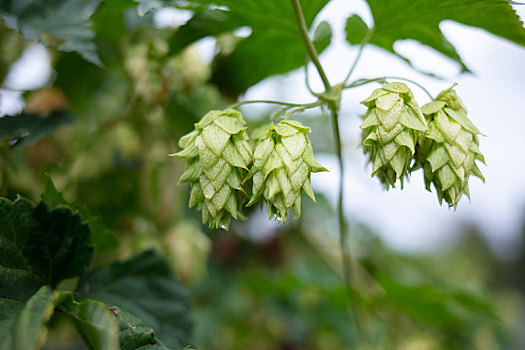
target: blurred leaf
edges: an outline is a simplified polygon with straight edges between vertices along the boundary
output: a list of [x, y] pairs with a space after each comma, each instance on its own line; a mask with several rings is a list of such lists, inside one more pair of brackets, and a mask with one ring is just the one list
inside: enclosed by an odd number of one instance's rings
[[64, 111], [53, 112], [53, 113], [47, 117], [43, 117], [36, 114], [30, 114], [24, 113], [13, 116], [5, 116], [0, 119], [0, 140], [15, 140], [18, 142], [14, 145], [22, 144], [29, 147], [38, 141], [49, 137], [60, 127], [65, 124], [70, 123], [75, 119], [71, 113]]
[[374, 22], [373, 34], [369, 42], [390, 52], [410, 63], [409, 60], [395, 51], [394, 44], [397, 40], [413, 39], [438, 51], [459, 63], [463, 71], [469, 71], [454, 47], [441, 32], [439, 25], [444, 20], [452, 20], [462, 24], [479, 28], [523, 46], [525, 46], [525, 30], [521, 21], [515, 11], [507, 1], [497, 0], [391, 0], [387, 1], [377, 0], [367, 0], [373, 16]]
[[44, 344], [46, 337], [46, 327], [55, 309], [59, 308], [72, 318], [79, 332], [89, 349], [112, 350], [118, 350], [118, 327], [115, 319], [104, 304], [89, 300], [79, 303], [75, 302], [70, 292], [53, 291], [47, 286], [43, 286], [20, 308], [19, 312], [6, 319], [0, 320], [0, 350], [23, 350], [40, 348]]
[[361, 44], [367, 33], [368, 27], [364, 21], [362, 20], [360, 16], [354, 14], [347, 19], [345, 28], [346, 34], [346, 39], [350, 44], [355, 45]]
[[190, 341], [191, 322], [189, 312], [189, 298], [188, 291], [173, 276], [165, 260], [152, 251], [146, 251], [126, 261], [116, 263], [107, 268], [86, 273], [79, 284], [78, 294], [84, 297], [102, 301], [109, 305], [128, 311], [156, 330], [159, 337], [168, 347], [181, 347], [187, 345]]
[[78, 214], [73, 214], [69, 209], [61, 207], [50, 211], [42, 201], [36, 208], [32, 202], [20, 196], [15, 202], [0, 197], [0, 250], [6, 253], [0, 255], [0, 281], [3, 297], [10, 297], [17, 300], [33, 293], [40, 283], [55, 286], [63, 279], [78, 276], [85, 271], [92, 259], [93, 249], [90, 244], [91, 237], [89, 229]]
[[332, 30], [330, 25], [327, 21], [322, 21], [315, 29], [313, 41], [316, 49], [319, 53], [323, 51], [330, 45], [332, 37]]
[[134, 0], [138, 3], [137, 10], [139, 16], [143, 16], [148, 13], [158, 9], [162, 8], [165, 2], [166, 1], [160, 0]]
[[42, 43], [47, 46], [53, 46], [62, 51], [79, 53], [86, 60], [97, 65], [102, 65], [96, 51], [96, 47], [93, 41], [94, 35], [89, 19], [99, 6], [101, 0], [57, 0], [53, 1], [33, 0], [20, 1], [16, 0], [5, 0], [0, 3], [0, 17], [6, 26], [21, 33], [26, 40]]
[[230, 11], [228, 11], [217, 9], [205, 9], [198, 12], [185, 24], [178, 28], [175, 34], [168, 41], [170, 48], [169, 54], [177, 54], [190, 44], [198, 40], [208, 36], [216, 36], [227, 32], [231, 32], [241, 26], [243, 24], [235, 19], [235, 17], [232, 17]]
[[0, 350], [26, 350], [40, 348], [45, 340], [46, 325], [50, 318], [56, 305], [59, 300], [49, 287], [43, 286], [38, 292], [31, 297], [23, 307], [18, 314], [13, 315], [13, 317], [0, 321]]
[[[213, 2], [217, 5], [227, 7], [229, 11], [228, 20], [232, 23], [225, 23], [226, 18], [217, 22], [216, 15], [211, 22], [210, 29], [204, 33], [208, 35], [223, 33], [236, 23], [237, 27], [248, 26], [252, 29], [252, 33], [247, 39], [241, 40], [231, 54], [216, 60], [211, 80], [218, 86], [223, 93], [234, 96], [242, 93], [251, 86], [272, 75], [285, 73], [299, 67], [305, 63], [305, 50], [296, 24], [292, 6], [288, 1], [272, 1], [246, 0], [241, 2], [232, 0], [219, 0]], [[301, 2], [306, 23], [309, 27], [318, 13], [326, 4], [329, 0], [310, 0]], [[181, 38], [175, 38], [185, 34], [176, 32], [172, 40], [178, 43], [182, 42], [189, 45]], [[196, 2], [208, 5], [209, 1], [197, 0]], [[322, 37], [324, 41], [326, 45], [326, 37]], [[323, 48], [323, 43], [317, 45]], [[202, 38], [196, 35], [195, 39]], [[324, 29], [328, 28], [323, 24]]]
[[84, 222], [88, 225], [91, 232], [93, 245], [96, 253], [115, 248], [119, 244], [114, 233], [108, 229], [102, 217], [91, 213], [87, 206], [76, 201], [70, 202], [66, 201], [61, 192], [58, 192], [53, 183], [50, 177], [46, 174], [45, 177], [45, 187], [42, 193], [42, 200], [48, 207], [52, 209], [62, 205], [70, 207], [74, 211], [78, 211]]

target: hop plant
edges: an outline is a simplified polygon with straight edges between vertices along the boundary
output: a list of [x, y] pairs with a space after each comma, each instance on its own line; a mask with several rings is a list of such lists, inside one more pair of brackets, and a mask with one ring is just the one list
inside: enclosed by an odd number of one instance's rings
[[394, 187], [396, 181], [400, 180], [402, 186], [413, 158], [417, 141], [427, 129], [427, 124], [409, 88], [404, 83], [393, 82], [373, 91], [371, 95], [361, 103], [369, 108], [363, 117], [363, 123], [361, 124], [363, 149], [364, 153], [368, 155], [369, 161], [373, 163], [372, 176], [377, 176], [386, 188]]
[[252, 161], [252, 151], [248, 139], [245, 134], [246, 124], [241, 114], [235, 110], [227, 110], [223, 111], [209, 111], [195, 126], [195, 130], [184, 136], [179, 140], [179, 145], [183, 150], [173, 155], [183, 158], [187, 161], [186, 168], [180, 179], [179, 183], [189, 182], [191, 186], [191, 193], [189, 203], [189, 208], [197, 204], [202, 213], [202, 219], [203, 223], [209, 222], [209, 227], [229, 229], [230, 217], [245, 219], [240, 207], [247, 197], [242, 181], [248, 173], [248, 167]]
[[269, 217], [283, 222], [287, 219], [289, 210], [293, 207], [296, 220], [301, 214], [301, 195], [303, 191], [315, 202], [315, 197], [311, 187], [310, 177], [312, 172], [328, 171], [314, 159], [313, 151], [307, 136], [310, 129], [297, 121], [291, 120], [284, 120], [274, 126], [273, 122], [257, 141], [254, 153], [254, 163], [251, 170], [253, 174], [253, 182], [252, 197], [248, 205], [252, 205], [262, 197], [267, 204]]
[[429, 127], [419, 147], [419, 158], [424, 160], [423, 165], [426, 188], [430, 191], [430, 184], [433, 183], [440, 203], [444, 200], [452, 207], [456, 208], [459, 201], [463, 194], [470, 198], [468, 183], [470, 175], [476, 176], [485, 181], [483, 176], [475, 161], [479, 160], [485, 164], [484, 158], [479, 149], [479, 141], [477, 136], [481, 133], [467, 117], [467, 111], [463, 103], [454, 90], [451, 88], [440, 93], [435, 100], [423, 106], [422, 111], [427, 119]]

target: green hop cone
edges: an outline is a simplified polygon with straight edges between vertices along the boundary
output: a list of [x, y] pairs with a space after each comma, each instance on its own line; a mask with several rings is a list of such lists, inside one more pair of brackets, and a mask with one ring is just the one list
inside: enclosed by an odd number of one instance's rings
[[364, 153], [368, 155], [369, 161], [373, 163], [372, 176], [377, 176], [386, 188], [394, 187], [396, 181], [400, 180], [402, 186], [413, 158], [417, 141], [427, 129], [427, 124], [409, 88], [404, 83], [393, 82], [373, 91], [371, 95], [361, 103], [369, 108], [363, 117], [363, 123], [361, 124], [363, 149]]
[[223, 111], [210, 111], [195, 125], [196, 129], [180, 139], [179, 145], [183, 150], [173, 155], [183, 158], [187, 161], [186, 168], [178, 183], [191, 182], [191, 193], [189, 203], [189, 208], [197, 204], [202, 213], [202, 219], [203, 223], [209, 222], [209, 227], [229, 229], [230, 217], [245, 219], [240, 208], [247, 196], [242, 181], [248, 173], [248, 167], [252, 161], [252, 153], [248, 138], [245, 134], [246, 124], [241, 114], [235, 110], [227, 110]]
[[418, 147], [418, 159], [423, 165], [426, 188], [430, 191], [430, 184], [434, 183], [440, 203], [444, 200], [452, 207], [456, 208], [459, 201], [463, 194], [470, 198], [468, 183], [470, 175], [476, 176], [484, 181], [483, 175], [474, 160], [479, 160], [485, 164], [484, 158], [479, 149], [478, 135], [481, 133], [467, 117], [467, 110], [454, 90], [451, 88], [440, 93], [435, 100], [423, 106], [422, 110], [428, 121], [429, 127], [424, 138]]
[[314, 159], [313, 152], [307, 134], [311, 129], [294, 120], [284, 120], [275, 125], [273, 123], [263, 133], [257, 141], [254, 153], [254, 163], [252, 168], [253, 180], [252, 198], [247, 205], [252, 205], [262, 197], [268, 206], [269, 219], [274, 218], [283, 223], [287, 218], [289, 210], [293, 207], [295, 220], [299, 217], [301, 212], [301, 195], [303, 191], [315, 202], [315, 197], [310, 183], [311, 172], [328, 171]]

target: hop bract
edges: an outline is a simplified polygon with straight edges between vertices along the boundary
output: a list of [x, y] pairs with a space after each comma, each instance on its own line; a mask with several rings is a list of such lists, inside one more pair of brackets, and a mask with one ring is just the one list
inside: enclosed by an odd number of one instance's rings
[[241, 206], [247, 195], [242, 185], [242, 181], [248, 173], [248, 167], [252, 161], [252, 151], [245, 133], [246, 125], [242, 115], [237, 111], [231, 110], [211, 111], [204, 116], [199, 123], [195, 123], [195, 130], [180, 139], [179, 144], [183, 150], [173, 155], [187, 159], [186, 168], [178, 183], [191, 182], [191, 192], [189, 208], [197, 204], [202, 213], [202, 219], [203, 223], [209, 222], [210, 227], [229, 229], [230, 217], [237, 218], [245, 218], [241, 210]]
[[386, 188], [394, 187], [396, 181], [400, 180], [402, 185], [415, 152], [415, 147], [418, 139], [427, 128], [427, 124], [409, 88], [403, 83], [393, 82], [373, 91], [372, 95], [360, 103], [368, 107], [361, 126], [362, 131], [363, 149], [373, 164], [372, 176], [377, 176]]
[[485, 163], [484, 158], [479, 149], [479, 141], [477, 136], [481, 133], [466, 116], [467, 110], [454, 90], [451, 88], [440, 93], [436, 100], [425, 105], [422, 110], [429, 123], [429, 128], [421, 145], [422, 153], [425, 160], [423, 167], [426, 186], [429, 191], [431, 182], [435, 186], [440, 203], [444, 200], [451, 206], [456, 207], [463, 194], [469, 195], [468, 181], [471, 174], [484, 180], [483, 176], [474, 160], [479, 160]]
[[254, 163], [252, 168], [253, 182], [252, 197], [248, 205], [252, 205], [262, 197], [267, 204], [269, 216], [283, 222], [287, 219], [289, 210], [293, 207], [295, 219], [300, 216], [301, 208], [301, 195], [303, 191], [315, 202], [315, 197], [311, 187], [310, 177], [312, 172], [328, 171], [314, 159], [313, 150], [306, 134], [311, 130], [299, 122], [292, 120], [284, 120], [274, 126], [273, 122], [257, 141], [254, 153]]

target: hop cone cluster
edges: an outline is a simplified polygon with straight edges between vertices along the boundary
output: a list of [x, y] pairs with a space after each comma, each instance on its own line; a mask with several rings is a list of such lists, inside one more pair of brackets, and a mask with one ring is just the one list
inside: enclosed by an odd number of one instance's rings
[[211, 111], [195, 124], [195, 130], [184, 136], [179, 140], [179, 145], [183, 150], [173, 155], [183, 158], [187, 161], [186, 168], [178, 183], [191, 182], [191, 194], [189, 202], [189, 208], [197, 204], [202, 213], [202, 219], [203, 223], [209, 222], [209, 227], [229, 229], [230, 217], [245, 219], [240, 208], [247, 196], [241, 181], [246, 177], [249, 165], [252, 161], [252, 153], [250, 145], [245, 134], [246, 124], [241, 114], [233, 109], [223, 111]]
[[386, 188], [393, 187], [398, 179], [402, 186], [404, 179], [408, 174], [409, 168], [413, 158], [417, 141], [427, 129], [427, 123], [410, 90], [404, 83], [393, 82], [373, 91], [371, 95], [361, 103], [369, 108], [363, 117], [363, 123], [361, 124], [363, 145], [363, 149], [373, 164], [372, 176], [377, 176]]
[[422, 111], [427, 119], [429, 127], [424, 139], [421, 144], [421, 153], [424, 160], [423, 164], [425, 183], [429, 191], [431, 182], [435, 186], [440, 203], [444, 200], [451, 206], [455, 208], [464, 193], [469, 198], [468, 180], [471, 174], [484, 180], [483, 175], [474, 160], [479, 160], [485, 164], [484, 158], [479, 149], [479, 143], [477, 135], [481, 133], [466, 116], [467, 111], [462, 102], [454, 90], [451, 88], [440, 93], [435, 100], [423, 106]]
[[311, 187], [310, 178], [312, 172], [328, 171], [314, 159], [313, 150], [306, 134], [311, 130], [299, 122], [292, 120], [284, 120], [275, 125], [272, 123], [266, 132], [258, 139], [254, 153], [254, 163], [252, 168], [253, 178], [252, 198], [247, 205], [252, 205], [262, 197], [267, 204], [269, 216], [283, 222], [287, 219], [289, 210], [293, 207], [295, 219], [300, 216], [301, 208], [301, 195], [303, 191], [315, 202], [315, 197]]

